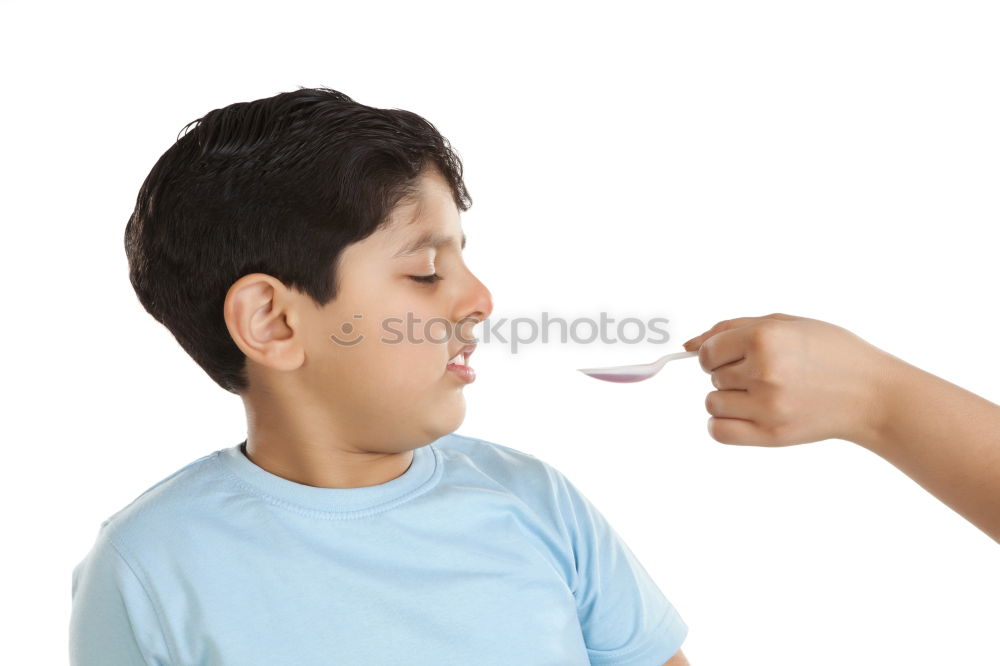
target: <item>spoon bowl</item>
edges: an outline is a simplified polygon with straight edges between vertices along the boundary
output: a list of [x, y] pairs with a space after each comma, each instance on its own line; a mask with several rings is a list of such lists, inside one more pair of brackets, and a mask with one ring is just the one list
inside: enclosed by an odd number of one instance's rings
[[640, 364], [599, 368], [593, 368], [579, 369], [579, 371], [593, 378], [616, 383], [632, 383], [646, 380], [657, 374], [669, 361], [698, 355], [699, 351], [692, 351], [668, 354], [653, 362], [646, 364]]

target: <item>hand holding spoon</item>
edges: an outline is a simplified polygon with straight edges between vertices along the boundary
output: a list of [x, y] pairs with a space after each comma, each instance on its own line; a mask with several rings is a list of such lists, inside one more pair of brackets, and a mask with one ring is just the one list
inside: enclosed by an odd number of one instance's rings
[[658, 373], [666, 363], [672, 360], [694, 356], [698, 355], [699, 351], [692, 351], [668, 354], [651, 363], [601, 368], [578, 369], [583, 373], [594, 378], [617, 383], [631, 383], [646, 380]]

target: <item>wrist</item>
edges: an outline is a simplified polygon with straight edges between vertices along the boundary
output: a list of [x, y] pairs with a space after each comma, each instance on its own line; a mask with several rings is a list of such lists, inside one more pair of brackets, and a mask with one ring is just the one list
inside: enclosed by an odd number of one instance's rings
[[907, 400], [907, 389], [916, 382], [910, 371], [917, 369], [900, 359], [880, 350], [875, 350], [872, 360], [867, 364], [861, 395], [859, 414], [854, 430], [847, 439], [883, 457], [887, 455], [897, 439], [892, 434], [893, 424], [897, 423], [900, 416], [900, 409], [905, 407]]

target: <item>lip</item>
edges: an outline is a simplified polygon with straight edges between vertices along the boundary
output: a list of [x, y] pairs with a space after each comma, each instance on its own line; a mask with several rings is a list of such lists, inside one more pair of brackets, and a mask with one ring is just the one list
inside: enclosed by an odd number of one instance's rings
[[[475, 350], [477, 346], [476, 344], [471, 344], [463, 347], [457, 350], [448, 357], [448, 361], [453, 358], [457, 355], [461, 353], [464, 357], [465, 361], [467, 365], [469, 358]], [[448, 365], [451, 366], [450, 362]]]
[[453, 358], [460, 353], [464, 356], [465, 364], [456, 364], [448, 363], [446, 366], [446, 371], [454, 375], [461, 381], [466, 384], [471, 383], [475, 380], [476, 375], [474, 369], [468, 365], [468, 360], [475, 349], [477, 345], [467, 345], [450, 356], [449, 359]]

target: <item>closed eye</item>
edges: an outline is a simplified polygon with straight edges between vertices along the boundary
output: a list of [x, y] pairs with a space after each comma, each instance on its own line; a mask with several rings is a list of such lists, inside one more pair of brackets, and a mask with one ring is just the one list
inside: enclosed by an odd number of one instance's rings
[[412, 280], [419, 283], [424, 284], [432, 284], [444, 278], [436, 273], [432, 273], [434, 274], [423, 276], [407, 276]]

